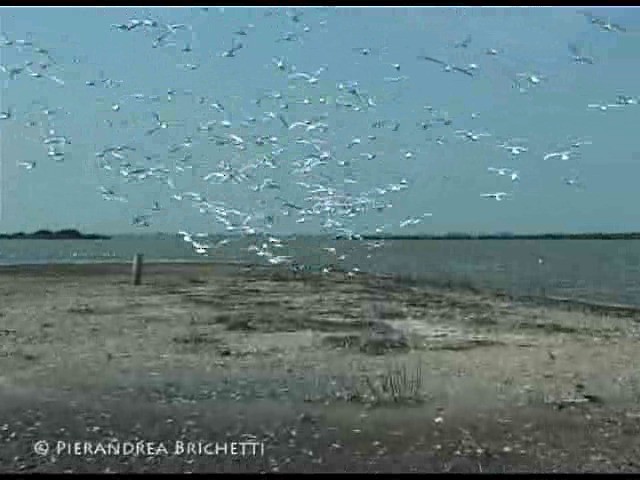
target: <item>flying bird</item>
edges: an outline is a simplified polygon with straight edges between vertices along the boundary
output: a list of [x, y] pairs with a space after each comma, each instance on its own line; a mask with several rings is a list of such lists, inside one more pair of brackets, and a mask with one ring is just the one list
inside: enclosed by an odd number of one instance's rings
[[445, 62], [436, 58], [424, 55], [419, 55], [418, 59], [429, 61], [443, 66], [445, 71], [457, 71], [466, 75], [473, 77], [474, 76], [472, 71], [468, 69], [463, 68], [452, 65]]

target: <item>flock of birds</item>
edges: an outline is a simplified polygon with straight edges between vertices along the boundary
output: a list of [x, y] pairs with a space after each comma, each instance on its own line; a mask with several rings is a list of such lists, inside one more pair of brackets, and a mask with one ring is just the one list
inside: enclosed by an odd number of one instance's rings
[[[47, 82], [57, 88], [83, 88], [95, 90], [108, 97], [108, 110], [100, 125], [118, 142], [97, 146], [92, 162], [100, 175], [109, 179], [97, 190], [105, 201], [130, 205], [133, 225], [143, 228], [153, 225], [155, 216], [178, 205], [189, 205], [224, 232], [255, 239], [247, 250], [270, 263], [298, 265], [293, 257], [279, 254], [287, 240], [270, 233], [285, 216], [299, 224], [312, 223], [331, 235], [353, 239], [362, 238], [354, 222], [373, 213], [377, 219], [413, 184], [412, 179], [398, 174], [393, 180], [373, 185], [363, 172], [380, 167], [385, 162], [407, 162], [419, 156], [419, 147], [405, 147], [393, 152], [384, 151], [401, 128], [434, 134], [427, 140], [441, 146], [453, 142], [490, 143], [507, 158], [533, 154], [526, 138], [502, 138], [489, 132], [457, 127], [465, 121], [451, 118], [446, 111], [427, 105], [419, 122], [377, 117], [379, 105], [393, 102], [363, 87], [372, 79], [344, 80], [332, 85], [324, 78], [331, 65], [320, 65], [306, 72], [289, 62], [284, 54], [264, 59], [283, 88], [259, 90], [255, 99], [244, 99], [240, 109], [221, 91], [211, 97], [206, 85], [193, 85], [193, 90], [167, 87], [165, 92], [124, 92], [128, 85], [101, 72], [99, 77], [65, 77], [66, 65], [57, 58], [57, 52], [39, 43], [33, 34], [24, 40], [2, 31], [0, 46], [3, 60], [11, 50], [20, 61], [0, 64], [8, 89], [15, 82]], [[200, 48], [197, 28], [188, 23], [168, 23], [153, 14], [105, 26], [105, 34], [130, 35], [133, 42], [148, 41], [149, 57], [167, 49], [179, 58], [174, 68], [188, 72], [205, 68], [193, 54]], [[54, 108], [41, 100], [25, 106], [10, 104], [0, 112], [0, 127], [9, 122], [22, 122], [26, 136], [40, 143], [47, 161], [66, 162], [73, 147], [72, 139], [61, 130], [59, 118], [70, 114], [63, 105]], [[305, 36], [327, 27], [328, 21], [317, 18], [315, 9], [282, 8], [261, 11], [267, 25], [270, 17], [284, 16], [288, 29], [274, 37], [274, 50], [302, 49]], [[249, 24], [236, 28], [226, 48], [213, 54], [219, 61], [237, 62], [250, 47], [249, 38], [260, 25]], [[505, 191], [478, 191], [480, 198], [502, 201], [512, 196], [522, 175], [518, 169], [498, 164], [487, 169], [487, 174], [503, 178]], [[477, 63], [455, 65], [445, 59], [416, 52], [415, 62], [439, 66], [445, 74], [462, 74], [472, 82], [484, 72]], [[186, 225], [178, 234], [199, 254], [205, 255], [232, 243], [233, 236], [214, 243], [208, 233], [191, 233]], [[573, 137], [559, 150], [538, 153], [542, 161], [567, 161], [577, 157], [592, 141]], [[516, 72], [511, 79], [514, 89], [522, 94], [541, 87], [550, 80], [540, 73]], [[376, 223], [369, 228], [377, 234], [418, 225], [432, 216], [432, 212], [418, 212], [395, 224]], [[157, 183], [155, 198], [142, 208], [131, 205], [129, 193], [139, 184]], [[593, 27], [615, 35], [625, 35], [626, 28], [589, 12], [579, 11]], [[605, 111], [636, 106], [640, 98], [620, 94], [609, 103], [586, 105], [587, 109]], [[384, 84], [399, 84], [410, 81], [400, 62], [388, 61]], [[574, 42], [568, 42], [568, 62], [591, 66], [597, 61]], [[162, 113], [165, 106], [188, 103], [188, 118], [176, 119]], [[384, 57], [375, 48], [353, 46], [350, 53], [355, 57]], [[17, 165], [35, 175], [40, 160], [18, 160]], [[584, 187], [576, 174], [562, 178], [567, 187]], [[331, 247], [322, 247], [323, 254], [342, 261], [347, 257]], [[467, 49], [474, 43], [470, 34], [450, 48]], [[498, 58], [505, 52], [498, 46], [485, 49], [484, 55]], [[230, 191], [244, 191], [242, 204], [231, 204]], [[333, 119], [346, 123], [336, 135]], [[385, 242], [369, 242], [370, 249], [378, 249]], [[198, 8], [202, 15], [211, 15], [214, 9]], [[353, 135], [358, 125], [366, 125], [366, 131]], [[345, 134], [350, 137], [345, 143], [340, 140]], [[9, 93], [2, 100], [13, 100]], [[37, 93], [41, 86], [32, 84]]]

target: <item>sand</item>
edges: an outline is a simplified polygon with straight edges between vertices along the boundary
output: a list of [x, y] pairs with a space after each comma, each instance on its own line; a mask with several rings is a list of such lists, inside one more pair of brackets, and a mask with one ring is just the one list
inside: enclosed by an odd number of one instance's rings
[[[640, 432], [639, 311], [550, 300], [517, 299], [496, 293], [438, 288], [390, 278], [341, 274], [297, 274], [265, 268], [207, 264], [145, 264], [142, 286], [130, 286], [129, 264], [0, 267], [0, 472], [515, 472], [615, 472], [640, 470]], [[257, 441], [258, 451], [241, 454], [238, 444]], [[147, 443], [135, 453], [114, 452], [140, 441]], [[180, 452], [178, 442], [189, 442], [200, 451]], [[39, 440], [49, 442], [46, 455], [34, 451]]]

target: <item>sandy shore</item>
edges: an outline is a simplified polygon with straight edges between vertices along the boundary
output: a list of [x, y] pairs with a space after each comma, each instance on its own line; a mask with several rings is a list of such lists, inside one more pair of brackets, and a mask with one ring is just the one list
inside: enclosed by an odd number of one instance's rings
[[[639, 310], [563, 302], [529, 301], [488, 293], [449, 290], [368, 276], [294, 274], [232, 265], [146, 264], [142, 286], [130, 286], [130, 265], [98, 264], [0, 267], [0, 472], [40, 472], [325, 471], [510, 472], [514, 471], [613, 472], [640, 470], [640, 387]], [[138, 455], [103, 455], [98, 447], [118, 442], [150, 442]], [[189, 454], [174, 451], [180, 441], [202, 446], [218, 441], [218, 456], [209, 449]], [[258, 454], [229, 454], [232, 442], [258, 441]], [[50, 448], [45, 456], [33, 451], [36, 440], [46, 440]], [[82, 454], [69, 453], [69, 442], [88, 442]]]

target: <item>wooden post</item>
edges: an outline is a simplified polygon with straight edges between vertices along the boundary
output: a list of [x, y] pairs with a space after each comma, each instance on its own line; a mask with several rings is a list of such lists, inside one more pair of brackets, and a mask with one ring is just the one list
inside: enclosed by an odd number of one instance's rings
[[132, 267], [132, 281], [133, 285], [140, 285], [141, 283], [142, 268], [143, 260], [143, 254], [137, 253], [134, 257]]

